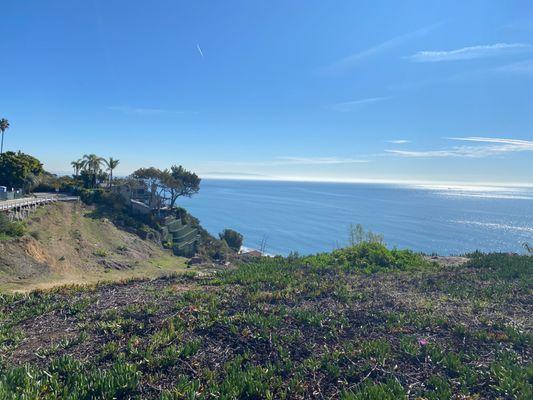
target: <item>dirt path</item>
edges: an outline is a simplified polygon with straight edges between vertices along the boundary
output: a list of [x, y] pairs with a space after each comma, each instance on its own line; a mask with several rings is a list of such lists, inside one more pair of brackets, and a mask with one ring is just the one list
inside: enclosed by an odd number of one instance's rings
[[455, 267], [460, 266], [464, 264], [470, 260], [466, 257], [456, 256], [426, 256], [425, 258], [430, 261], [436, 262], [438, 264], [442, 267]]

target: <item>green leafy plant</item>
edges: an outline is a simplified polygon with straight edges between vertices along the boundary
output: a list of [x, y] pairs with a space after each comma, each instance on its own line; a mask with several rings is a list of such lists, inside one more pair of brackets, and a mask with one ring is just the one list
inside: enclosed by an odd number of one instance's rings
[[32, 156], [19, 152], [14, 152], [8, 151], [0, 155], [0, 182], [5, 186], [10, 188], [31, 190], [38, 181], [38, 179], [44, 172], [42, 164], [39, 160]]
[[224, 231], [219, 234], [220, 239], [225, 241], [229, 247], [230, 248], [235, 251], [239, 251], [243, 243], [243, 235], [231, 229], [225, 229]]
[[0, 239], [6, 239], [23, 236], [25, 232], [25, 226], [23, 222], [15, 221], [10, 221], [4, 213], [0, 213]]
[[355, 224], [357, 225], [350, 224], [349, 229], [349, 246], [356, 246], [364, 242], [369, 243], [376, 243], [383, 244], [384, 239], [383, 235], [374, 233], [371, 230], [365, 231], [364, 227], [360, 224]]
[[94, 253], [95, 256], [104, 258], [107, 257], [108, 253], [105, 249], [96, 249]]

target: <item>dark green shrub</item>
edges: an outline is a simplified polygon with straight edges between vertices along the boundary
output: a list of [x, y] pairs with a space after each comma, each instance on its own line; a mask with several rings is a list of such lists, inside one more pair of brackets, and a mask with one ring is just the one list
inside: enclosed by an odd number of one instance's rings
[[225, 229], [224, 231], [219, 234], [220, 239], [225, 241], [230, 248], [235, 251], [239, 251], [243, 243], [243, 235], [231, 229]]
[[530, 278], [533, 273], [533, 256], [527, 255], [522, 255], [506, 253], [491, 253], [487, 254], [479, 252], [477, 252], [467, 255], [470, 259], [465, 267], [479, 268], [488, 274], [495, 275], [502, 279]]
[[41, 162], [37, 159], [20, 151], [16, 153], [9, 151], [0, 155], [0, 182], [4, 185], [10, 188], [31, 190], [35, 185], [43, 172], [43, 167]]
[[381, 270], [394, 269], [405, 270], [422, 267], [426, 267], [430, 265], [422, 256], [411, 251], [394, 249], [390, 250], [382, 244], [377, 242], [360, 242], [362, 243], [342, 249], [335, 250], [331, 253], [321, 254], [305, 258], [306, 261], [314, 265], [319, 265], [340, 266], [349, 270], [361, 270], [367, 272], [375, 272]]
[[12, 222], [7, 218], [5, 214], [1, 213], [0, 216], [0, 238], [8, 238], [19, 237], [25, 234], [25, 227], [23, 223], [14, 221]]
[[103, 197], [104, 191], [103, 189], [81, 189], [79, 192], [80, 199], [85, 203], [91, 205], [89, 204], [93, 204], [101, 202]]

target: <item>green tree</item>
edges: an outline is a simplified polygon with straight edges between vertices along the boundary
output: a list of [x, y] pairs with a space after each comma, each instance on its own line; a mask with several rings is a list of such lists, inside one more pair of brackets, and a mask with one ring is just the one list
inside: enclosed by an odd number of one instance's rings
[[120, 161], [111, 157], [107, 160], [104, 160], [105, 163], [109, 172], [109, 185], [110, 187], [113, 180], [113, 170], [119, 165]]
[[164, 188], [160, 184], [160, 179], [163, 171], [153, 167], [148, 168], [141, 168], [135, 171], [130, 177], [133, 180], [142, 181], [146, 187], [150, 195], [150, 205], [153, 206], [162, 202], [157, 201], [163, 197], [161, 195]]
[[229, 247], [235, 251], [239, 251], [243, 243], [243, 235], [231, 229], [225, 229], [224, 231], [219, 234], [220, 239], [225, 241]]
[[81, 170], [84, 166], [84, 161], [80, 159], [73, 161], [70, 163], [74, 170], [74, 178], [78, 178], [79, 174]]
[[6, 152], [0, 155], [0, 185], [4, 185], [10, 188], [23, 188], [30, 190], [32, 186], [43, 172], [43, 166], [39, 160], [29, 155], [23, 153], [19, 151], [20, 152]]
[[156, 196], [165, 200], [170, 208], [175, 208], [176, 201], [181, 196], [190, 197], [199, 191], [201, 179], [194, 173], [187, 170], [181, 166], [174, 166], [170, 169], [161, 170], [152, 167], [148, 168], [142, 168], [136, 171], [132, 174], [132, 178], [143, 180], [147, 186], [152, 196]]
[[357, 225], [350, 224], [349, 229], [349, 246], [356, 246], [362, 243], [376, 243], [383, 244], [384, 238], [382, 234], [376, 234], [369, 230], [366, 232], [361, 224], [355, 224]]
[[83, 160], [84, 164], [83, 167], [88, 174], [91, 178], [91, 185], [93, 188], [96, 187], [98, 177], [101, 172], [101, 166], [104, 161], [104, 159], [94, 154], [87, 154], [83, 156]]
[[7, 119], [3, 118], [1, 119], [0, 120], [0, 129], [2, 137], [1, 136], [0, 154], [3, 154], [4, 134], [5, 132], [10, 126], [9, 122]]
[[171, 169], [170, 173], [173, 178], [180, 183], [177, 195], [177, 197], [181, 196], [190, 197], [198, 192], [200, 188], [200, 184], [201, 180], [198, 175], [192, 172], [187, 170], [183, 167], [174, 165]]

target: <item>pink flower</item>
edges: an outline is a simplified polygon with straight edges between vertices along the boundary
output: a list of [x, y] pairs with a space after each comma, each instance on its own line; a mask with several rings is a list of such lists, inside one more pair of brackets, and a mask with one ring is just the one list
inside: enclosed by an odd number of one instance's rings
[[428, 344], [428, 341], [425, 339], [421, 339], [418, 341], [419, 345], [424, 346]]

